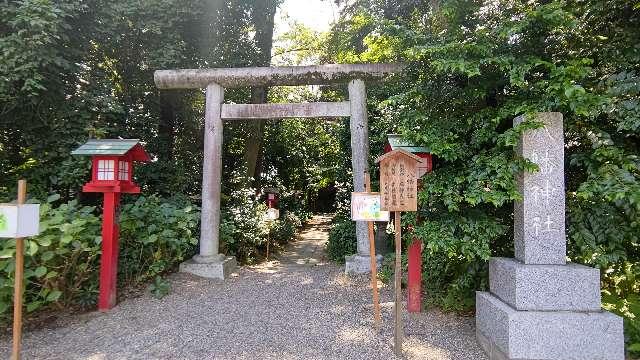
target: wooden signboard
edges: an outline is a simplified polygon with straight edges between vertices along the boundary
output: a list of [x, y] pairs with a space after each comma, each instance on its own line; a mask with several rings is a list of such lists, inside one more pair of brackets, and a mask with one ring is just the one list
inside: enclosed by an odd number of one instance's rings
[[380, 164], [380, 181], [381, 203], [381, 209], [387, 211], [417, 211], [417, 184], [416, 175], [418, 166], [422, 163], [421, 158], [404, 150], [394, 150], [383, 155], [375, 161]]
[[39, 234], [39, 205], [35, 204], [24, 204], [26, 199], [26, 180], [19, 180], [17, 202], [14, 204], [0, 204], [0, 238], [14, 237], [16, 246], [15, 261], [14, 294], [13, 339], [12, 355], [11, 360], [20, 360], [21, 350], [22, 324], [23, 291], [24, 269], [24, 237], [29, 236], [34, 236]]
[[421, 158], [404, 150], [397, 149], [383, 155], [376, 160], [380, 167], [381, 210], [394, 212], [395, 246], [394, 289], [395, 296], [394, 307], [395, 326], [394, 331], [394, 353], [398, 356], [402, 356], [402, 341], [403, 337], [402, 320], [401, 262], [401, 211], [417, 211], [417, 174], [418, 166], [422, 164]]
[[0, 204], [0, 238], [13, 238], [34, 236], [39, 234], [39, 204], [15, 204], [8, 203], [4, 204]]
[[353, 192], [351, 199], [351, 219], [354, 221], [389, 221], [389, 212], [381, 210], [380, 198], [381, 200], [380, 193]]
[[381, 326], [381, 316], [377, 280], [377, 267], [375, 247], [373, 221], [381, 221], [385, 219], [388, 221], [390, 213], [380, 210], [380, 194], [371, 192], [371, 186], [369, 173], [365, 171], [365, 192], [352, 192], [351, 210], [352, 220], [357, 221], [367, 221], [368, 233], [371, 277], [371, 281], [374, 310], [374, 327], [379, 330]]

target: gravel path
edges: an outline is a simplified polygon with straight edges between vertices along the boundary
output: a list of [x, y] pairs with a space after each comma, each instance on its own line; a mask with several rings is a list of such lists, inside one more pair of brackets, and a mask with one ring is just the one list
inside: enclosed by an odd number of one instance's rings
[[[205, 279], [180, 273], [170, 276], [172, 293], [159, 301], [147, 295], [125, 300], [108, 313], [95, 312], [71, 317], [49, 328], [25, 333], [23, 344], [23, 359], [363, 359], [394, 359], [392, 347], [392, 292], [390, 288], [381, 289], [383, 327], [379, 333], [372, 329], [372, 309], [367, 277], [353, 279], [344, 276], [342, 268], [326, 260], [324, 250], [330, 218], [318, 216], [301, 233], [298, 240], [279, 259], [256, 266], [241, 268], [235, 276], [224, 282]], [[404, 356], [409, 359], [487, 359], [475, 342], [473, 318], [460, 317], [432, 310], [421, 314], [405, 315], [405, 329]], [[0, 359], [10, 358], [10, 341], [6, 335], [0, 341]]]

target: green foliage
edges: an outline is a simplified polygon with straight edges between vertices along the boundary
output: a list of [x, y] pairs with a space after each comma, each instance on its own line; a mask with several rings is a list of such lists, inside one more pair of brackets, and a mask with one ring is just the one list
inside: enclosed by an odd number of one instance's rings
[[[193, 196], [201, 192], [202, 140], [204, 97], [201, 91], [158, 91], [153, 81], [153, 71], [160, 69], [257, 65], [266, 61], [256, 31], [267, 27], [264, 7], [276, 8], [280, 1], [259, 2], [243, 0], [212, 2], [166, 0], [136, 1], [21, 0], [4, 2], [0, 14], [0, 117], [0, 202], [12, 198], [17, 178], [29, 178], [29, 196], [42, 199], [51, 193], [60, 194], [61, 202], [77, 199], [43, 214], [43, 223], [57, 221], [54, 225], [72, 233], [61, 234], [49, 229], [41, 235], [53, 244], [53, 257], [40, 244], [34, 256], [34, 267], [27, 258], [28, 271], [47, 269], [45, 282], [30, 274], [27, 296], [30, 309], [51, 304], [92, 306], [97, 294], [96, 270], [100, 248], [96, 209], [80, 205], [96, 204], [96, 197], [79, 195], [81, 187], [89, 178], [90, 161], [86, 158], [70, 157], [70, 151], [89, 138], [121, 137], [142, 139], [154, 162], [136, 165], [135, 175], [145, 194], [160, 195], [125, 199], [120, 214], [120, 243], [119, 286], [148, 281], [174, 268], [175, 264], [192, 255], [197, 247], [199, 213], [195, 206], [184, 200], [166, 200], [159, 196]], [[279, 140], [265, 144], [263, 165], [269, 185], [281, 188], [282, 219], [274, 222], [264, 221], [264, 206], [253, 190], [236, 181], [235, 170], [241, 162], [247, 124], [225, 126], [222, 238], [222, 251], [235, 255], [244, 263], [260, 260], [268, 241], [276, 250], [294, 236], [295, 230], [308, 215], [321, 188], [330, 187], [336, 170], [330, 165], [337, 157], [332, 136], [336, 126], [292, 120], [280, 126], [269, 126], [268, 131]], [[227, 90], [226, 100], [239, 103], [250, 103], [250, 90]], [[3, 277], [0, 281], [0, 306], [7, 307], [12, 279]], [[2, 273], [11, 274], [10, 241], [3, 243]], [[273, 92], [272, 98], [295, 96], [311, 99], [318, 94], [283, 90]], [[314, 43], [314, 35], [309, 31], [304, 37], [288, 36], [293, 40]], [[37, 243], [30, 240], [28, 249], [34, 249]], [[46, 259], [38, 259], [41, 250]]]
[[199, 238], [198, 226], [200, 218], [200, 214], [197, 208], [186, 200], [175, 199], [167, 200], [154, 195], [149, 197], [141, 196], [136, 198], [135, 202], [123, 205], [121, 209], [120, 222], [120, 255], [118, 268], [120, 284], [140, 283], [172, 269], [178, 264], [194, 254]]
[[402, 132], [408, 141], [429, 147], [435, 158], [435, 171], [423, 178], [424, 187], [420, 194], [421, 225], [407, 216], [405, 222], [412, 225], [425, 246], [423, 269], [426, 289], [437, 304], [454, 311], [473, 307], [473, 291], [486, 287], [486, 261], [491, 256], [513, 256], [512, 205], [519, 198], [514, 175], [522, 171], [537, 171], [537, 166], [513, 155], [520, 132], [540, 125], [530, 121], [512, 128], [513, 117], [544, 111], [563, 112], [565, 128], [568, 254], [572, 261], [600, 267], [605, 289], [623, 300], [638, 291], [638, 232], [640, 177], [638, 137], [640, 106], [638, 79], [640, 72], [640, 32], [640, 9], [629, 1], [579, 1], [481, 2], [457, 1], [416, 2], [356, 1], [348, 6], [330, 36], [330, 57], [350, 62], [402, 60], [409, 65], [397, 84], [385, 86], [398, 89], [397, 94], [377, 102], [380, 118], [373, 117], [372, 125], [388, 123], [387, 132]]
[[[320, 209], [326, 211], [332, 204], [322, 203], [324, 199], [319, 199], [318, 195], [321, 190], [332, 187], [336, 179], [338, 169], [336, 165], [340, 160], [340, 149], [336, 139], [336, 135], [341, 124], [334, 121], [317, 121], [310, 122], [306, 120], [292, 119], [282, 121], [272, 126], [268, 126], [265, 132], [267, 138], [271, 139], [265, 149], [265, 180], [283, 190], [284, 199], [283, 208], [301, 211], [305, 208], [315, 210]], [[291, 202], [287, 202], [287, 198], [298, 198]], [[303, 95], [301, 100], [309, 99]]]
[[603, 308], [619, 315], [624, 318], [624, 326], [627, 345], [627, 350], [632, 357], [633, 358], [640, 356], [640, 297], [638, 293], [628, 294], [622, 298], [605, 290], [602, 297]]
[[[40, 235], [25, 240], [25, 303], [27, 311], [31, 312], [52, 305], [60, 307], [78, 305], [88, 308], [96, 303], [98, 292], [99, 259], [101, 251], [101, 221], [94, 207], [80, 206], [76, 200], [54, 207], [54, 203], [60, 198], [57, 194], [49, 198], [47, 203], [41, 205]], [[177, 264], [194, 253], [197, 242], [199, 215], [196, 207], [183, 200], [167, 200], [154, 196], [138, 198], [134, 203], [122, 205], [120, 220], [121, 227], [119, 269], [119, 286], [137, 284], [146, 281], [174, 268]], [[12, 302], [15, 265], [15, 240], [3, 241], [0, 250], [0, 318], [8, 318]], [[159, 292], [164, 291], [160, 283], [156, 282]]]
[[221, 252], [227, 254], [236, 256], [240, 263], [254, 263], [262, 255], [259, 249], [266, 246], [267, 237], [269, 233], [269, 222], [265, 216], [267, 209], [266, 205], [257, 200], [252, 189], [242, 189], [233, 191], [230, 195], [232, 203], [227, 202], [222, 210], [223, 210], [220, 228]]
[[[395, 260], [395, 253], [388, 255], [384, 257], [382, 265], [377, 275], [379, 280], [386, 284], [392, 284], [394, 274]], [[404, 269], [403, 267], [403, 273], [405, 273]]]
[[[3, 192], [12, 189], [17, 178], [22, 176], [30, 179], [30, 194], [43, 199], [52, 187], [64, 196], [75, 190], [71, 185], [78, 186], [80, 179], [71, 175], [87, 175], [80, 170], [87, 168], [77, 163], [70, 167], [69, 151], [78, 141], [86, 136], [86, 129], [97, 113], [101, 113], [106, 121], [112, 120], [112, 114], [120, 111], [119, 107], [111, 102], [108, 97], [98, 96], [95, 92], [97, 85], [86, 81], [86, 69], [82, 65], [84, 56], [91, 51], [87, 37], [94, 29], [90, 24], [92, 17], [89, 5], [76, 1], [63, 1], [26, 0], [5, 2], [0, 17], [0, 45], [3, 50], [0, 57], [0, 112], [2, 123], [0, 130], [0, 165], [3, 175], [0, 181], [0, 197], [7, 197]], [[74, 167], [81, 171], [67, 171]], [[76, 30], [84, 25], [84, 31]]]
[[[294, 237], [296, 229], [302, 225], [300, 218], [296, 213], [287, 207], [281, 207], [280, 218], [276, 220], [271, 220], [266, 217], [267, 208], [262, 198], [256, 195], [255, 190], [245, 188], [241, 185], [247, 182], [238, 174], [235, 179], [238, 190], [229, 190], [230, 196], [226, 197], [222, 209], [222, 216], [220, 228], [221, 252], [226, 254], [235, 256], [241, 264], [253, 264], [265, 258], [268, 241], [270, 246], [270, 253], [274, 253]], [[284, 203], [294, 202], [283, 197]]]
[[[56, 207], [50, 203], [40, 204], [40, 235], [25, 239], [25, 308], [30, 312], [51, 304], [58, 304], [62, 306], [74, 303], [92, 283], [96, 283], [101, 240], [100, 236], [101, 226], [100, 219], [94, 215], [95, 208], [79, 206], [76, 200]], [[1, 242], [0, 263], [0, 318], [9, 315], [12, 302], [15, 267], [15, 240], [9, 240]], [[55, 196], [49, 199], [55, 202]]]
[[282, 247], [295, 238], [297, 229], [302, 226], [302, 222], [298, 216], [293, 212], [289, 211], [285, 211], [277, 221], [272, 221], [270, 224], [270, 229], [268, 241], [270, 241], [276, 245]]
[[345, 262], [345, 256], [351, 255], [357, 253], [356, 227], [354, 222], [347, 218], [336, 218], [330, 231], [326, 249], [329, 258], [341, 264]]
[[149, 287], [150, 292], [156, 299], [161, 299], [170, 293], [171, 289], [170, 283], [166, 280], [159, 276], [156, 276], [153, 282]]

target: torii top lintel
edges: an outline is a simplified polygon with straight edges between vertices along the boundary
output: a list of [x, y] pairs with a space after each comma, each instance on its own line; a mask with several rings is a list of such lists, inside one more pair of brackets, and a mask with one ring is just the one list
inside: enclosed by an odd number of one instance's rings
[[306, 66], [251, 67], [237, 68], [191, 69], [163, 70], [154, 71], [154, 82], [159, 89], [176, 89], [203, 88], [212, 83], [216, 83], [224, 87], [231, 88], [250, 86], [283, 86], [306, 85], [321, 85], [337, 83], [345, 83], [355, 79], [374, 81], [378, 80], [400, 71], [404, 68], [404, 64], [392, 63], [380, 63], [376, 64], [333, 64]]

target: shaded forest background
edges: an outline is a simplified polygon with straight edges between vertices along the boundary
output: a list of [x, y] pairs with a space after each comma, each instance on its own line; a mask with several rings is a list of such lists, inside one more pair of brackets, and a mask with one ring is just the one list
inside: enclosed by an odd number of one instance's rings
[[[569, 260], [601, 268], [604, 305], [625, 316], [629, 350], [640, 352], [639, 248], [640, 172], [640, 4], [636, 1], [560, 1], [370, 0], [336, 1], [342, 11], [328, 33], [318, 33], [298, 23], [278, 39], [273, 38], [274, 15], [280, 1], [105, 0], [27, 0], [2, 2], [0, 18], [0, 199], [12, 199], [17, 178], [28, 178], [32, 197], [49, 203], [52, 225], [30, 248], [32, 307], [91, 302], [96, 292], [92, 273], [100, 240], [84, 234], [97, 230], [98, 199], [78, 192], [90, 174], [88, 160], [70, 156], [70, 151], [91, 137], [142, 138], [155, 161], [137, 168], [136, 178], [146, 197], [126, 200], [130, 249], [147, 251], [153, 261], [128, 271], [123, 278], [144, 281], [171, 269], [180, 260], [192, 254], [196, 244], [202, 156], [203, 91], [158, 91], [153, 82], [154, 69], [257, 66], [318, 63], [405, 62], [409, 66], [401, 76], [368, 87], [371, 158], [381, 154], [386, 134], [397, 131], [416, 144], [429, 147], [435, 158], [434, 172], [425, 176], [419, 209], [424, 220], [413, 232], [425, 243], [423, 277], [428, 301], [449, 310], [466, 311], [473, 307], [473, 291], [487, 287], [487, 261], [490, 256], [512, 256], [513, 201], [520, 199], [513, 176], [520, 171], [536, 171], [536, 166], [514, 156], [513, 150], [521, 131], [538, 125], [530, 122], [513, 129], [512, 118], [541, 111], [558, 111], [564, 113], [566, 146], [567, 235]], [[267, 238], [286, 239], [311, 211], [337, 210], [336, 224], [331, 235], [330, 254], [338, 260], [355, 250], [352, 225], [346, 213], [351, 183], [348, 120], [314, 121], [291, 119], [230, 124], [225, 127], [223, 249], [246, 262], [259, 261]], [[331, 101], [345, 99], [344, 86], [316, 88], [290, 87], [228, 90], [226, 100], [237, 103]], [[281, 207], [290, 213], [276, 226], [263, 223], [259, 191], [266, 186], [278, 187], [282, 193]], [[0, 315], [11, 301], [12, 245], [6, 242], [0, 257]]]

